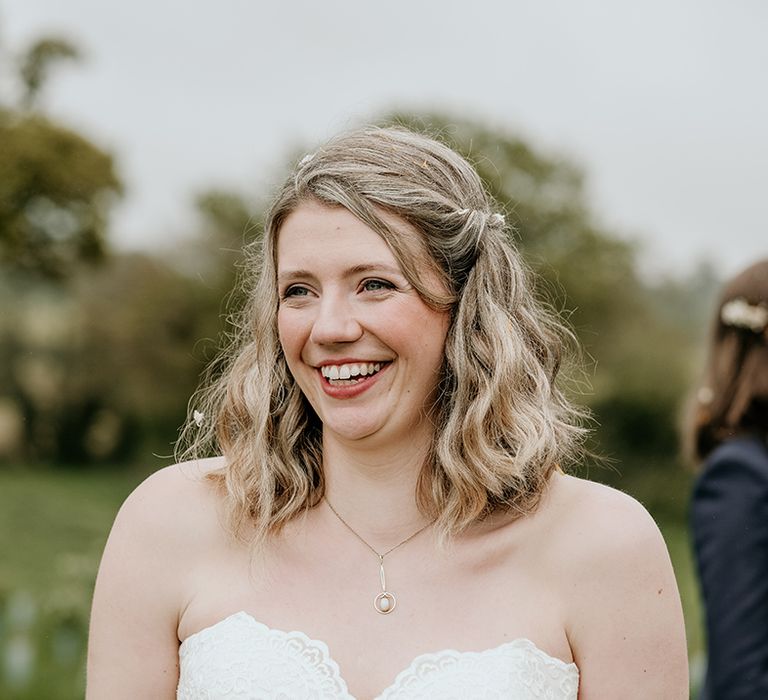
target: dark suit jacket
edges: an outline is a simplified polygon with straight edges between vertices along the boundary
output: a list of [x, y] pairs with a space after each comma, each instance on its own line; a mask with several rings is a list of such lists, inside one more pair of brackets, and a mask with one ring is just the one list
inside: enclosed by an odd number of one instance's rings
[[729, 440], [716, 448], [707, 459], [695, 486], [691, 507], [691, 518], [695, 550], [705, 607], [708, 642], [708, 668], [702, 700], [748, 700], [768, 699], [768, 446], [760, 438], [745, 436]]

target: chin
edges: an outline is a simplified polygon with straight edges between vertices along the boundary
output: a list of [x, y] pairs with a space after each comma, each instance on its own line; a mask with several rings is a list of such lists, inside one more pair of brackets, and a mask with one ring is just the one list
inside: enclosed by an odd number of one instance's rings
[[324, 424], [324, 431], [341, 439], [349, 441], [354, 441], [363, 440], [374, 435], [379, 431], [381, 426], [377, 425], [338, 425], [330, 422]]
[[323, 430], [329, 434], [344, 440], [352, 441], [365, 439], [374, 436], [385, 427], [386, 421], [381, 415], [371, 415], [371, 412], [361, 412], [356, 410], [350, 412], [346, 415], [327, 415], [322, 418]]

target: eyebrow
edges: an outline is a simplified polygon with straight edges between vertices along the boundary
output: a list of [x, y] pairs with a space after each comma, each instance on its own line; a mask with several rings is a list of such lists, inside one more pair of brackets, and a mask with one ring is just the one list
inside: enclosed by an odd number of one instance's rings
[[[397, 267], [384, 263], [368, 263], [366, 264], [359, 264], [344, 270], [343, 276], [348, 277], [369, 272], [386, 272], [403, 276], [402, 271]], [[284, 283], [293, 280], [301, 278], [313, 278], [316, 276], [311, 271], [300, 269], [295, 270], [289, 270], [278, 274], [277, 280]]]

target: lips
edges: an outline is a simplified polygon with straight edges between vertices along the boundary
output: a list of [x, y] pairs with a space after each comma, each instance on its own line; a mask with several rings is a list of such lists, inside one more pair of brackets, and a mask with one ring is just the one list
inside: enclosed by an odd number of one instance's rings
[[321, 387], [326, 394], [335, 398], [351, 398], [360, 394], [365, 391], [375, 383], [381, 373], [390, 365], [391, 361], [341, 361], [337, 363], [326, 363], [319, 367], [321, 377]]

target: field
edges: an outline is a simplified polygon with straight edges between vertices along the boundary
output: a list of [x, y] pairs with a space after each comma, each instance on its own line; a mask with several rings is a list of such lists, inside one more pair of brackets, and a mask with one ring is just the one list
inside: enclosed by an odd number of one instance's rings
[[112, 521], [121, 502], [143, 475], [133, 471], [107, 472], [41, 472], [14, 470], [0, 472], [0, 607], [0, 698], [67, 700], [83, 697], [86, 637], [91, 593], [100, 556]]
[[[100, 555], [112, 521], [120, 503], [145, 474], [134, 470], [89, 472], [77, 471], [33, 471], [19, 470], [0, 471], [0, 662], [0, 697], [11, 700], [74, 700], [83, 697], [87, 626], [91, 592]], [[650, 503], [667, 541], [676, 571], [684, 605], [693, 676], [699, 677], [702, 665], [700, 613], [687, 533], [683, 522]]]

